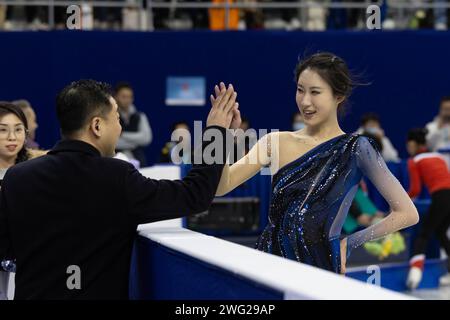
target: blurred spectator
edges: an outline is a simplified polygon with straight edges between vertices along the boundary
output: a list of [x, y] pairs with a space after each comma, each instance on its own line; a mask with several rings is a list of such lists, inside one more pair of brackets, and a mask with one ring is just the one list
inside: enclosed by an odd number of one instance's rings
[[428, 131], [427, 137], [427, 142], [428, 148], [432, 151], [436, 151], [440, 149], [445, 149], [450, 148], [450, 96], [446, 96], [441, 99], [440, 106], [439, 114], [435, 117], [433, 121], [427, 124], [426, 127]]
[[[407, 148], [408, 152], [411, 157], [408, 161], [408, 170], [410, 178], [410, 187], [408, 193], [410, 197], [414, 198], [421, 194], [422, 183], [426, 186], [431, 196], [431, 203], [429, 209], [422, 222], [418, 236], [414, 242], [413, 253], [410, 262], [410, 269], [407, 280], [407, 286], [411, 289], [417, 288], [421, 280], [424, 267], [426, 247], [432, 236], [436, 235], [441, 245], [445, 250], [448, 257], [450, 257], [450, 241], [447, 234], [450, 224], [450, 174], [445, 160], [441, 154], [429, 152], [426, 145], [426, 129], [419, 128], [410, 130], [407, 139]], [[448, 276], [442, 280], [450, 284], [450, 277]], [[448, 269], [450, 272], [450, 264], [448, 261]]]
[[[26, 6], [25, 9], [26, 22], [30, 25], [32, 29], [44, 29], [48, 27], [48, 7], [44, 6]], [[55, 7], [55, 11], [58, 10], [58, 7]]]
[[[243, 13], [243, 19], [245, 23], [245, 29], [250, 30], [259, 29], [263, 29], [264, 27], [264, 18], [263, 11], [255, 6], [249, 6], [251, 7], [244, 8], [242, 9]], [[242, 2], [255, 5], [259, 1], [255, 0], [245, 0]]]
[[316, 6], [306, 9], [307, 14], [306, 18], [307, 18], [306, 26], [303, 27], [304, 30], [313, 31], [322, 31], [326, 30], [326, 16], [328, 12], [328, 9], [324, 7], [321, 7], [320, 4], [316, 4]]
[[298, 111], [294, 113], [292, 117], [292, 130], [294, 131], [298, 131], [304, 128], [305, 126], [302, 114]]
[[[366, 24], [365, 22], [366, 18], [366, 12], [365, 8], [350, 8], [352, 9], [347, 9], [347, 13], [348, 19], [347, 24], [347, 28], [352, 29], [358, 29], [365, 28]], [[348, 2], [357, 3], [367, 3], [367, 1], [365, 0], [347, 0]]]
[[379, 117], [376, 113], [367, 113], [362, 116], [361, 121], [361, 125], [357, 132], [361, 134], [365, 132], [373, 135], [380, 139], [382, 145], [382, 149], [381, 153], [385, 161], [389, 161], [396, 162], [400, 161], [397, 151], [392, 144], [389, 138], [385, 136], [384, 130], [382, 129]]
[[187, 122], [181, 121], [182, 122], [177, 122], [172, 125], [171, 140], [168, 141], [161, 150], [159, 162], [161, 163], [190, 164], [191, 162], [191, 156], [192, 152], [190, 128]]
[[123, 82], [116, 84], [115, 93], [115, 98], [119, 107], [120, 119], [120, 123], [122, 127], [122, 133], [116, 148], [118, 152], [123, 152], [128, 158], [138, 160], [140, 163], [140, 167], [144, 167], [147, 163], [145, 155], [144, 148], [150, 144], [152, 140], [152, 131], [148, 120], [145, 114], [137, 111], [133, 103], [134, 101], [134, 94], [133, 89], [130, 84]]
[[[327, 29], [345, 29], [347, 25], [347, 10], [344, 8], [330, 8], [328, 17], [327, 22]], [[337, 3], [341, 2], [341, 0], [331, 0], [332, 3]]]
[[372, 224], [381, 218], [384, 218], [384, 213], [378, 210], [370, 199], [367, 194], [360, 185], [356, 193], [343, 226], [343, 229], [346, 234], [351, 234]]
[[[186, 10], [189, 14], [192, 21], [193, 27], [195, 29], [208, 29], [209, 25], [209, 21], [208, 10], [207, 8], [194, 8]], [[199, 3], [208, 3], [211, 1], [207, 0], [187, 0]]]
[[[35, 30], [48, 30], [50, 27], [49, 22], [49, 6], [34, 5], [22, 6], [13, 5], [15, 6], [8, 6], [6, 14], [7, 19], [7, 23], [5, 23], [5, 29], [20, 30], [24, 30], [28, 29]], [[64, 0], [55, 0], [55, 5], [53, 9], [54, 23], [55, 29], [62, 29], [66, 27], [66, 21], [67, 17], [66, 12], [66, 6], [59, 6], [58, 2]], [[31, 5], [34, 0], [30, 0]]]
[[6, 5], [0, 5], [0, 29], [4, 29], [5, 19], [6, 21], [6, 12], [7, 8]]
[[38, 127], [36, 115], [34, 110], [31, 105], [27, 100], [21, 99], [22, 100], [18, 100], [11, 102], [16, 105], [22, 110], [25, 115], [27, 120], [28, 130], [28, 134], [26, 142], [26, 147], [32, 149], [39, 149], [39, 144], [35, 141], [36, 137], [36, 131]]
[[257, 135], [255, 131], [250, 127], [250, 123], [248, 119], [242, 116], [242, 120], [240, 128], [243, 131], [237, 131], [237, 134], [235, 136], [234, 151], [233, 155], [234, 155], [233, 163], [237, 161], [246, 155], [249, 151], [253, 144], [257, 142]]
[[[104, 29], [117, 30], [121, 29], [122, 25], [122, 7], [93, 7], [94, 23], [94, 28]], [[117, 2], [125, 2], [129, 0], [111, 0]]]
[[[448, 12], [448, 8], [434, 8], [434, 28], [437, 30], [447, 30], [448, 26], [448, 18], [447, 16]], [[440, 4], [444, 4], [448, 3], [448, 0], [434, 0], [435, 3]]]
[[[362, 7], [343, 9], [345, 8], [333, 8], [329, 10], [328, 23], [328, 29], [366, 29], [366, 8], [373, 4], [380, 2], [376, 0], [333, 0], [331, 1], [336, 3], [343, 2], [355, 4], [363, 4]], [[383, 6], [379, 9], [385, 10], [386, 2], [385, 0]], [[383, 19], [383, 13], [382, 16]]]
[[[348, 3], [365, 4], [360, 8], [333, 8], [329, 9], [323, 5], [325, 1], [313, 0], [284, 0], [284, 2], [308, 4], [306, 8], [280, 8], [260, 9], [255, 6], [240, 9], [236, 8], [229, 10], [229, 29], [272, 29], [293, 30], [298, 29], [319, 31], [329, 29], [365, 29], [366, 13], [365, 8], [372, 3], [378, 3], [377, 0], [330, 0], [326, 2], [337, 3], [344, 2]], [[154, 29], [169, 29], [174, 30], [201, 29], [222, 30], [226, 29], [225, 16], [225, 8], [180, 8], [183, 2], [212, 3], [222, 4], [226, 1], [230, 3], [242, 2], [246, 3], [271, 2], [277, 2], [273, 0], [175, 0], [154, 0], [153, 3], [166, 3], [172, 5], [167, 8], [152, 8], [152, 20]], [[410, 7], [400, 10], [391, 6], [388, 12], [389, 1], [384, 1], [381, 9], [383, 28], [387, 29], [404, 28], [434, 28], [438, 30], [447, 30], [449, 23], [449, 10], [445, 8], [423, 8], [419, 5], [434, 3], [446, 3], [448, 0], [411, 0]], [[142, 13], [134, 4], [140, 4], [139, 0], [110, 0], [126, 6], [122, 7], [93, 7], [88, 1], [82, 2], [83, 12], [83, 29], [89, 29], [96, 28], [114, 30], [135, 30], [140, 28], [139, 22]], [[33, 29], [37, 30], [49, 28], [49, 6], [8, 6], [8, 11], [4, 5], [0, 7], [0, 28], [19, 30]], [[64, 28], [67, 17], [65, 6], [54, 6], [55, 25], [56, 30]], [[6, 23], [2, 24], [2, 16], [6, 12]], [[56, 5], [63, 0], [55, 0]], [[387, 11], [388, 18], [384, 19]], [[85, 22], [92, 20], [92, 24]], [[145, 10], [145, 1], [142, 8]], [[90, 19], [84, 19], [89, 15]]]
[[[239, 26], [239, 9], [235, 8], [229, 9], [227, 17], [226, 13], [226, 9], [222, 7], [223, 8], [213, 8], [209, 9], [209, 24], [211, 30], [237, 30]], [[219, 5], [219, 4], [223, 5], [227, 2], [231, 4], [237, 2], [234, 0], [212, 0], [212, 2]], [[226, 19], [228, 18], [228, 22]]]
[[[284, 8], [276, 9], [263, 9], [264, 15], [264, 24], [266, 29], [270, 29], [293, 30], [298, 29], [302, 26], [299, 19], [301, 11], [302, 12], [300, 8]], [[298, 0], [287, 0], [286, 2], [298, 3]]]
[[434, 26], [434, 17], [432, 8], [416, 8], [415, 5], [423, 4], [430, 1], [424, 0], [412, 0], [411, 7], [408, 11], [409, 11], [409, 27], [413, 29], [432, 29]]
[[[167, 23], [169, 18], [169, 9], [167, 8], [153, 8], [152, 11], [152, 16], [153, 24], [154, 28], [158, 30], [163, 29], [167, 29], [168, 27]], [[156, 0], [153, 2], [157, 3], [168, 2], [168, 0]]]

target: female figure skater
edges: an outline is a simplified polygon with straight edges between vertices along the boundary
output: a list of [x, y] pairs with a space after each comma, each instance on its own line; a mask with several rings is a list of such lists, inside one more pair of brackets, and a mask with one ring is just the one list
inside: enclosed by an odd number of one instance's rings
[[[359, 134], [350, 134], [343, 132], [338, 123], [338, 114], [342, 109], [354, 85], [345, 62], [335, 55], [328, 53], [318, 53], [300, 62], [296, 68], [297, 91], [296, 100], [299, 109], [304, 118], [305, 128], [294, 132], [271, 132], [259, 140], [247, 155], [231, 166], [225, 165], [216, 195], [224, 195], [255, 175], [262, 167], [270, 165], [272, 177], [272, 192], [268, 224], [258, 240], [257, 249], [338, 273], [345, 273], [345, 262], [351, 250], [365, 242], [379, 238], [418, 222], [418, 214], [414, 205], [398, 181], [388, 169], [380, 154], [373, 146], [373, 141]], [[391, 213], [379, 222], [342, 240], [340, 238], [343, 223], [363, 175], [369, 178], [390, 205]], [[216, 97], [226, 87], [221, 83], [220, 88], [216, 86], [215, 91]], [[233, 124], [239, 123], [239, 112], [236, 107]]]

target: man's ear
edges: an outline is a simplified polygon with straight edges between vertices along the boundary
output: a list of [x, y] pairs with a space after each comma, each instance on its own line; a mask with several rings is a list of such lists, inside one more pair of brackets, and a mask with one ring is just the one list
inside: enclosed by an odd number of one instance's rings
[[96, 137], [100, 137], [101, 135], [101, 119], [98, 117], [94, 117], [91, 121], [90, 128], [93, 133]]

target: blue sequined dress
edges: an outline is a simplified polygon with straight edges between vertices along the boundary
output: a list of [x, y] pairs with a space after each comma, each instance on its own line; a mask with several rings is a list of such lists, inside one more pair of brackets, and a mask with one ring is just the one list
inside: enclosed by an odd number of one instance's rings
[[[340, 135], [319, 145], [280, 169], [272, 178], [272, 192], [268, 224], [258, 240], [257, 249], [338, 273], [341, 271], [340, 243], [341, 229], [362, 177], [367, 176], [391, 205], [397, 204], [396, 195], [404, 191], [396, 178], [391, 174], [371, 139], [356, 133]], [[389, 221], [370, 227], [351, 235], [347, 239], [348, 252], [366, 241], [386, 235], [390, 228], [401, 228], [402, 223], [406, 224], [401, 217], [393, 217]]]

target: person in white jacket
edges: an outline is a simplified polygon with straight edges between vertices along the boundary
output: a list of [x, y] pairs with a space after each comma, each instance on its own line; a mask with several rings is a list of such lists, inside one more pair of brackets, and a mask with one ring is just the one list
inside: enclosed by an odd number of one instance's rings
[[140, 164], [140, 167], [144, 167], [147, 163], [145, 155], [144, 148], [152, 142], [152, 131], [147, 116], [143, 113], [137, 111], [133, 103], [134, 101], [134, 94], [133, 89], [130, 84], [122, 82], [116, 85], [115, 92], [115, 98], [119, 107], [120, 119], [120, 123], [122, 127], [122, 133], [119, 139], [116, 147], [116, 151], [124, 153], [128, 158], [138, 160]]
[[427, 144], [428, 148], [432, 151], [437, 151], [443, 149], [450, 149], [450, 96], [441, 98], [439, 114], [435, 117], [433, 121], [428, 123], [426, 127], [428, 131], [427, 136]]
[[378, 115], [374, 113], [367, 113], [362, 116], [361, 121], [361, 125], [357, 132], [361, 134], [365, 132], [369, 133], [376, 136], [381, 140], [382, 144], [382, 155], [383, 159], [387, 162], [399, 162], [400, 160], [399, 155], [398, 157], [398, 152], [393, 145], [390, 140], [385, 134], [383, 129], [382, 129], [380, 120]]

